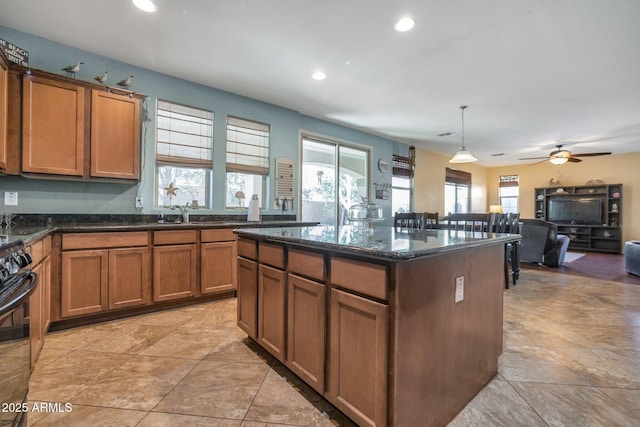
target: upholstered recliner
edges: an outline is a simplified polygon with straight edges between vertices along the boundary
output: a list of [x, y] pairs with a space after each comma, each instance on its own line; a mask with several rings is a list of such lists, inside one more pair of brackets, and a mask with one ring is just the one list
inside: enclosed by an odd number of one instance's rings
[[520, 261], [538, 263], [553, 267], [557, 267], [563, 264], [565, 256], [570, 240], [568, 236], [564, 235], [558, 235], [556, 224], [540, 219], [522, 219], [520, 231], [522, 238], [521, 244], [519, 250], [519, 255]]
[[640, 240], [634, 240], [625, 242], [624, 251], [625, 264], [625, 268], [626, 272], [632, 274], [640, 276]]

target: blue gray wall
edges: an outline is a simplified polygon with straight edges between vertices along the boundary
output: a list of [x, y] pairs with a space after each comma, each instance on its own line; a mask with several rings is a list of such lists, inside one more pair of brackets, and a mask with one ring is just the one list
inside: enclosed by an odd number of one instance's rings
[[[213, 208], [198, 214], [215, 214], [234, 213], [224, 208], [225, 181], [226, 119], [227, 114], [271, 124], [271, 163], [273, 176], [273, 159], [281, 156], [294, 158], [299, 173], [299, 145], [300, 133], [305, 131], [372, 147], [371, 184], [379, 181], [391, 183], [391, 168], [382, 176], [376, 166], [378, 159], [383, 158], [391, 164], [392, 154], [408, 155], [408, 146], [400, 143], [322, 120], [303, 115], [296, 111], [259, 101], [131, 65], [8, 28], [0, 26], [0, 37], [28, 51], [30, 68], [63, 74], [63, 67], [81, 60], [85, 63], [75, 78], [88, 81], [108, 69], [112, 83], [130, 74], [134, 75], [132, 90], [149, 95], [143, 107], [147, 113], [143, 128], [143, 165], [141, 182], [135, 185], [34, 179], [0, 175], [0, 191], [16, 191], [20, 194], [18, 206], [4, 206], [4, 197], [0, 198], [1, 211], [11, 213], [61, 213], [128, 214], [138, 213], [133, 205], [136, 195], [144, 196], [145, 208], [139, 213], [150, 214], [156, 213], [153, 207], [154, 195], [155, 119], [156, 99], [162, 99], [214, 111], [214, 143]], [[391, 200], [375, 200], [383, 206], [387, 218], [391, 218]], [[270, 175], [268, 193], [273, 196], [274, 180]], [[263, 213], [278, 213], [267, 209]]]

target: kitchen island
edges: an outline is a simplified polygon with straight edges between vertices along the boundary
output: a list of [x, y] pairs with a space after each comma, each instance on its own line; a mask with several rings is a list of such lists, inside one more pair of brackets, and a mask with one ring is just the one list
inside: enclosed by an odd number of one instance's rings
[[238, 325], [254, 340], [359, 425], [386, 426], [445, 425], [497, 374], [498, 358], [502, 351], [504, 245], [519, 240], [519, 235], [465, 232], [449, 230], [407, 231], [386, 227], [365, 230], [350, 226], [314, 226], [316, 227], [245, 229], [234, 230], [238, 236]]

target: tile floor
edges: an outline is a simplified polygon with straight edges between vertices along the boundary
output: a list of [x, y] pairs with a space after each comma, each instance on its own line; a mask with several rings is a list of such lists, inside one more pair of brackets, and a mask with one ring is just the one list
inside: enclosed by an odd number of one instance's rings
[[[71, 403], [72, 411], [29, 413], [29, 426], [210, 426], [263, 427], [286, 426], [354, 426], [351, 422], [248, 340], [235, 325], [235, 300], [225, 300], [49, 334], [32, 376], [29, 398], [31, 407], [34, 402]], [[531, 270], [523, 274], [516, 287], [505, 291], [504, 351], [500, 361], [499, 373], [449, 425], [455, 426], [640, 426], [640, 286]]]

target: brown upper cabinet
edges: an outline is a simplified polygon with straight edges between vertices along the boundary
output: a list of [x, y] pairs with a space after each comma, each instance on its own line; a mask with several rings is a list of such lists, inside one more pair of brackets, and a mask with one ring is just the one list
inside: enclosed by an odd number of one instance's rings
[[25, 75], [23, 79], [23, 121], [22, 144], [22, 171], [27, 172], [60, 175], [83, 176], [84, 151], [84, 129], [85, 125], [84, 108], [84, 88], [80, 86], [40, 77]]
[[[4, 115], [9, 119], [6, 149], [7, 173], [23, 173], [34, 177], [59, 176], [101, 180], [140, 180], [141, 145], [142, 95], [119, 91], [111, 92], [101, 86], [37, 70], [29, 74], [10, 68], [8, 85], [9, 113]], [[15, 127], [11, 122], [20, 122], [20, 117], [15, 110], [19, 105], [21, 110], [21, 127], [19, 133], [12, 131]], [[11, 167], [14, 162], [21, 166]], [[0, 168], [3, 159], [0, 154]]]
[[138, 99], [97, 90], [92, 90], [91, 113], [91, 177], [134, 179], [140, 179], [140, 133], [141, 115], [140, 100]]

